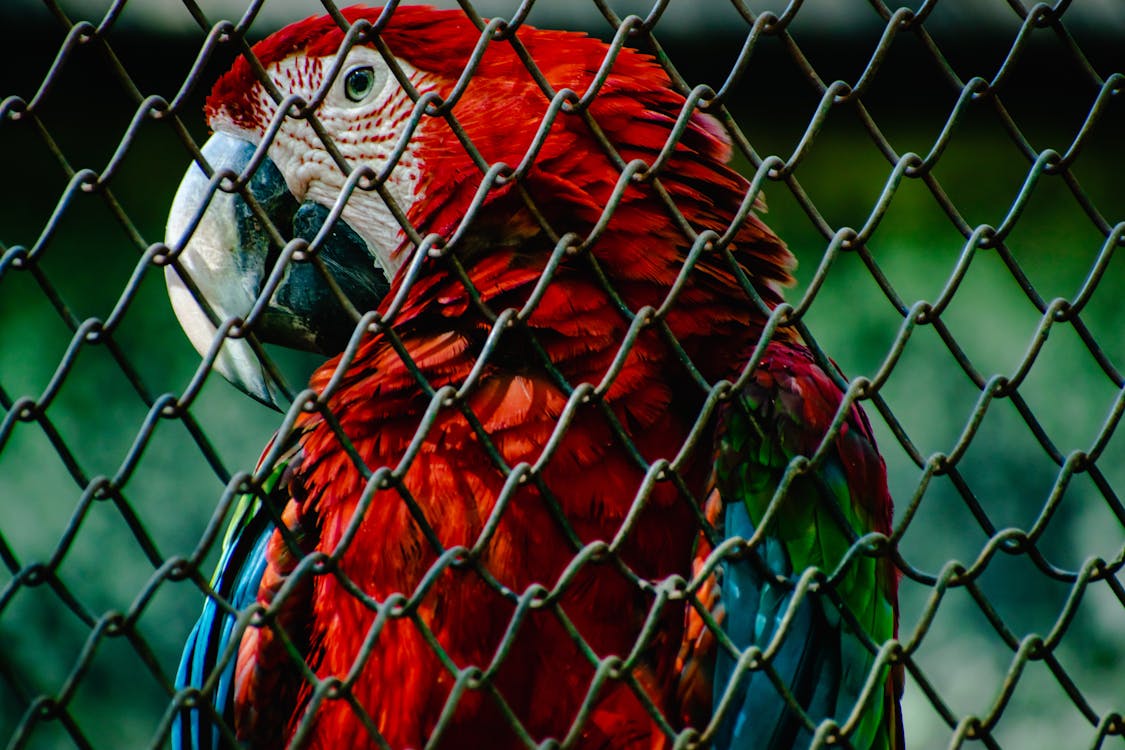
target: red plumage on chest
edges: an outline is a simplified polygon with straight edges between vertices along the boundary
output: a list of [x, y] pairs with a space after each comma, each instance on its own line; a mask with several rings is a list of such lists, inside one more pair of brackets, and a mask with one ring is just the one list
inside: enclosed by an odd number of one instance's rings
[[[731, 229], [746, 197], [747, 182], [724, 165], [730, 150], [713, 118], [693, 114], [673, 141], [658, 188], [651, 180], [628, 182], [580, 114], [564, 114], [550, 127], [521, 181], [494, 188], [466, 225], [461, 221], [483, 178], [443, 120], [427, 121], [416, 136], [427, 175], [409, 218], [421, 232], [461, 238], [451, 247], [401, 270], [380, 310], [388, 323], [363, 341], [352, 357], [327, 363], [311, 381], [331, 417], [316, 411], [300, 420], [301, 446], [287, 486], [292, 499], [283, 516], [302, 548], [295, 551], [275, 532], [259, 597], [264, 605], [286, 590], [277, 620], [287, 639], [268, 628], [247, 632], [239, 656], [238, 731], [263, 746], [282, 745], [297, 732], [314, 748], [373, 747], [376, 734], [393, 747], [522, 747], [515, 724], [536, 742], [574, 732], [579, 747], [663, 747], [665, 734], [652, 714], [680, 717], [673, 672], [683, 630], [684, 602], [666, 600], [671, 576], [690, 576], [710, 474], [705, 382], [736, 378], [762, 332], [764, 319], [742, 287], [750, 282], [769, 306], [777, 303], [793, 260], [776, 237], [750, 212]], [[622, 160], [654, 159], [669, 142], [683, 101], [651, 61], [624, 49], [589, 111]], [[506, 47], [496, 43], [485, 57], [456, 117], [487, 160], [518, 164], [532, 144], [535, 127], [496, 128], [496, 112], [514, 107], [529, 124], [539, 123], [550, 102], [535, 85], [502, 84], [492, 68], [530, 75]], [[553, 58], [538, 57], [551, 85], [582, 90], [592, 82], [606, 49], [599, 42], [569, 35], [540, 42]], [[729, 255], [706, 250], [690, 261], [694, 232], [730, 233]], [[291, 576], [308, 551], [323, 555], [316, 576]], [[287, 652], [295, 649], [322, 682], [315, 690]], [[576, 252], [556, 253], [564, 233], [574, 232]], [[675, 460], [675, 477], [660, 467]]]
[[[483, 355], [481, 339], [467, 333], [401, 334], [401, 345], [432, 389], [424, 389], [393, 346], [377, 337], [362, 352], [329, 405], [366, 468], [390, 467], [366, 480], [328, 422], [313, 419], [303, 443], [304, 458], [296, 476], [307, 511], [319, 527], [318, 551], [340, 550], [338, 573], [318, 577], [311, 595], [315, 622], [310, 633], [310, 660], [319, 676], [359, 674], [352, 688], [359, 704], [384, 712], [373, 720], [393, 747], [422, 746], [445, 710], [453, 711], [447, 737], [493, 737], [498, 748], [513, 740], [496, 695], [534, 737], [564, 736], [589, 691], [596, 671], [586, 654], [626, 657], [636, 646], [646, 618], [655, 616], [661, 636], [641, 645], [633, 675], [655, 704], [667, 709], [683, 614], [675, 605], [654, 612], [653, 584], [689, 569], [696, 531], [692, 498], [669, 481], [646, 481], [645, 463], [677, 456], [698, 412], [702, 397], [674, 367], [655, 330], [643, 331], [603, 395], [587, 385], [568, 394], [532, 356], [513, 362], [527, 341], [511, 328]], [[592, 746], [655, 735], [656, 727], [629, 686], [611, 681], [602, 687], [581, 737]], [[317, 732], [336, 746], [365, 743], [366, 732], [350, 705], [338, 700], [322, 707]], [[608, 373], [617, 351], [612, 347], [572, 354], [559, 372], [571, 383], [599, 381], [574, 376], [573, 368]], [[448, 667], [488, 669], [492, 689], [465, 691], [454, 708], [447, 707], [455, 678]], [[606, 339], [623, 340], [627, 324], [604, 307], [586, 325], [607, 327]], [[702, 492], [704, 478], [689, 460], [683, 475], [695, 492]], [[392, 598], [407, 614], [375, 623]], [[456, 392], [484, 355], [485, 363], [460, 396]], [[354, 588], [373, 599], [366, 604], [356, 598]], [[375, 627], [370, 652], [360, 656]]]

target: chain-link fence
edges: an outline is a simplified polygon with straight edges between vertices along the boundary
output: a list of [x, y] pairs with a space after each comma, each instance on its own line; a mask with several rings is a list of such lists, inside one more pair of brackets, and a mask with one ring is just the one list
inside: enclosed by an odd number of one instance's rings
[[[606, 0], [588, 0], [603, 22], [590, 30], [611, 43], [655, 53], [677, 89], [728, 126], [738, 168], [768, 193], [768, 222], [802, 261], [788, 307], [775, 317], [837, 360], [873, 421], [897, 506], [890, 546], [902, 575], [899, 644], [907, 675], [903, 707], [908, 745], [916, 747], [1117, 747], [1125, 733], [1125, 594], [1120, 573], [1125, 555], [1125, 450], [1118, 424], [1125, 407], [1125, 310], [1120, 303], [1125, 200], [1119, 177], [1125, 160], [1125, 30], [1071, 23], [1071, 4], [996, 3], [1003, 18], [987, 29], [966, 26], [939, 1], [898, 8], [876, 1], [851, 3], [847, 23], [826, 29], [815, 3], [794, 2], [772, 13], [744, 0], [715, 1], [716, 36], [691, 39], [668, 30], [667, 2], [628, 18]], [[175, 11], [197, 29], [191, 36], [151, 36], [128, 25], [131, 0], [85, 18], [45, 0], [51, 19], [16, 41], [0, 95], [0, 157], [5, 187], [0, 216], [0, 554], [5, 572], [0, 600], [0, 731], [13, 747], [137, 747], [166, 745], [172, 714], [186, 696], [171, 679], [217, 554], [230, 506], [281, 418], [205, 373], [170, 313], [163, 281], [163, 226], [176, 184], [205, 137], [199, 104], [220, 72], [265, 33], [257, 2], [229, 21], [188, 0]], [[294, 384], [315, 362], [302, 355], [270, 350]], [[506, 17], [519, 24], [542, 1], [511, 5]], [[311, 0], [291, 20], [336, 8]], [[482, 30], [486, 24], [467, 0], [462, 6]]]

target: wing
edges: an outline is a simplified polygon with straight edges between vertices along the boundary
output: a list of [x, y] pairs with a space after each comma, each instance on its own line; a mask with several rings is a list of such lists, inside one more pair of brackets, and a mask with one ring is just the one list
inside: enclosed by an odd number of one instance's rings
[[[254, 604], [267, 566], [266, 550], [275, 528], [274, 513], [265, 507], [257, 494], [241, 495], [225, 535], [222, 554], [210, 584], [216, 597], [208, 596], [200, 616], [187, 639], [176, 676], [176, 689], [191, 687], [202, 689], [213, 674], [219, 675], [210, 695], [204, 697], [210, 707], [183, 708], [175, 717], [171, 737], [173, 750], [209, 750], [227, 746], [214, 719], [216, 715], [232, 730], [235, 725], [234, 714], [237, 644], [232, 645], [233, 639], [242, 637], [243, 629], [236, 630], [237, 613]], [[288, 456], [278, 462], [263, 484], [264, 494], [268, 497], [278, 490], [292, 457]]]
[[[892, 510], [884, 468], [866, 418], [854, 405], [814, 475], [801, 476], [789, 486], [759, 545], [745, 558], [724, 560], [719, 569], [723, 629], [740, 651], [752, 646], [767, 649], [791, 607], [792, 619], [770, 664], [815, 725], [827, 717], [843, 725], [855, 707], [876, 659], [828, 596], [809, 594], [794, 604], [792, 585], [810, 565], [833, 574], [856, 538], [871, 531], [890, 532]], [[840, 406], [842, 393], [803, 347], [773, 343], [753, 377], [720, 417], [715, 476], [722, 502], [721, 526], [724, 536], [749, 539], [761, 524], [790, 461], [797, 456], [813, 457]], [[763, 670], [735, 674], [737, 660], [723, 648], [716, 648], [714, 700], [717, 707], [735, 676], [733, 699], [719, 725], [716, 747], [749, 750], [806, 747], [813, 738]], [[854, 556], [833, 589], [875, 645], [894, 637], [897, 627], [897, 573], [888, 559]], [[857, 750], [902, 748], [902, 734], [898, 703], [902, 680], [901, 668], [884, 670], [882, 690], [873, 691], [849, 740]]]

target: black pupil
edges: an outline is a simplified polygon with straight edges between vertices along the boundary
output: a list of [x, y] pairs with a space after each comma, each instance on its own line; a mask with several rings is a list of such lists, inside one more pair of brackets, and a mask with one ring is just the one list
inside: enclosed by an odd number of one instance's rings
[[347, 76], [346, 81], [345, 92], [348, 98], [353, 101], [359, 101], [371, 90], [373, 82], [374, 76], [372, 68], [368, 67], [363, 67], [351, 71]]

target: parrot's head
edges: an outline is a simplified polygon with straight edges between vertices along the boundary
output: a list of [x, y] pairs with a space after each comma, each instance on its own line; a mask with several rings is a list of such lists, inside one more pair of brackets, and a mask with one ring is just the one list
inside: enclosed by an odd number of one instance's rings
[[[179, 259], [166, 273], [174, 310], [196, 349], [205, 354], [216, 344], [216, 322], [251, 316], [250, 330], [261, 342], [337, 355], [355, 332], [355, 313], [376, 309], [398, 281], [420, 238], [431, 234], [455, 243], [459, 263], [514, 258], [501, 271], [529, 275], [542, 268], [561, 235], [598, 236], [598, 254], [616, 253], [606, 271], [639, 292], [634, 305], [660, 304], [693, 242], [647, 182], [631, 178], [623, 163], [663, 161], [660, 183], [694, 226], [721, 234], [737, 223], [732, 247], [768, 304], [776, 304], [793, 263], [782, 242], [741, 205], [749, 194], [746, 180], [728, 167], [731, 144], [718, 120], [690, 106], [652, 57], [573, 32], [518, 28], [515, 43], [483, 34], [461, 11], [405, 6], [383, 9], [356, 7], [342, 10], [351, 32], [329, 16], [311, 18], [283, 29], [253, 46], [254, 63], [241, 56], [212, 90], [204, 109], [213, 134], [201, 150], [214, 178], [194, 163], [180, 186], [168, 220], [167, 243]], [[225, 339], [213, 366], [230, 381], [262, 402], [274, 403], [276, 393], [249, 341], [237, 337]], [[319, 262], [296, 262], [282, 248], [293, 238], [310, 242]], [[501, 163], [518, 168], [518, 179], [484, 180], [488, 167]], [[718, 267], [698, 274], [703, 281], [725, 278], [734, 299], [739, 289], [729, 272]], [[489, 278], [496, 288], [511, 289], [510, 279]], [[218, 178], [237, 174], [238, 185]]]
[[[200, 152], [216, 176], [209, 178], [198, 163], [192, 164], [179, 187], [168, 218], [166, 240], [180, 262], [165, 269], [173, 309], [194, 347], [203, 355], [213, 346], [218, 324], [232, 317], [244, 319], [258, 306], [251, 330], [261, 342], [333, 354], [342, 350], [354, 330], [355, 318], [340, 300], [341, 292], [359, 313], [376, 308], [409, 254], [406, 234], [396, 215], [407, 216], [424, 193], [418, 127], [407, 128], [416, 104], [395, 74], [407, 78], [418, 96], [450, 81], [442, 72], [425, 71], [396, 54], [394, 73], [372, 40], [345, 43], [345, 32], [328, 15], [297, 23], [256, 44], [253, 50], [272, 86], [265, 84], [243, 57], [215, 85], [204, 107], [212, 135]], [[420, 24], [444, 38], [462, 40], [466, 57], [479, 33], [462, 14], [404, 7], [379, 31], [383, 40], [401, 47]], [[247, 340], [228, 337], [215, 360], [214, 368], [243, 391], [268, 404], [276, 403], [276, 389]], [[324, 265], [294, 261], [281, 251], [292, 238], [309, 242]], [[381, 190], [371, 189], [371, 179], [347, 187], [349, 172], [365, 167], [367, 176], [385, 174]], [[379, 21], [381, 9], [354, 8], [343, 11], [348, 20]], [[317, 127], [302, 111], [314, 111]]]

